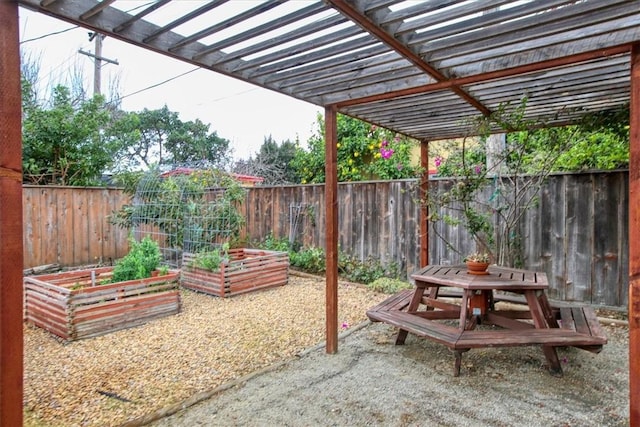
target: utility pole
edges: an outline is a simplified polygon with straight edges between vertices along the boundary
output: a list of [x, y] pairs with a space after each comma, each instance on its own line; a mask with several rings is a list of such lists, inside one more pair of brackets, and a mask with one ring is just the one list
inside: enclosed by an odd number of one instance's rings
[[79, 53], [83, 54], [90, 57], [94, 57], [94, 95], [101, 94], [101, 75], [102, 61], [103, 61], [117, 65], [119, 65], [118, 61], [109, 59], [102, 56], [102, 45], [103, 39], [107, 36], [94, 32], [89, 32], [89, 41], [94, 41], [95, 44], [94, 53], [86, 52], [81, 49], [80, 48]]

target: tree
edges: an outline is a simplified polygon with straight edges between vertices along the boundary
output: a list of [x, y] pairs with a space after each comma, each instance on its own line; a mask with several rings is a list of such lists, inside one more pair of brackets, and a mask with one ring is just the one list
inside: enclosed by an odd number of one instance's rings
[[118, 141], [119, 149], [117, 160], [118, 168], [122, 170], [148, 169], [155, 164], [167, 165], [203, 162], [210, 166], [222, 168], [226, 167], [230, 160], [229, 141], [219, 137], [216, 132], [209, 133], [209, 126], [199, 120], [186, 122], [181, 121], [177, 112], [172, 112], [166, 105], [162, 108], [155, 110], [145, 109], [139, 112], [123, 112], [113, 128], [111, 136]]
[[285, 184], [289, 184], [299, 182], [299, 177], [296, 171], [292, 166], [291, 162], [295, 157], [298, 149], [297, 144], [287, 140], [279, 144], [270, 136], [264, 138], [264, 142], [255, 156], [243, 161], [238, 161], [234, 166], [234, 171], [238, 173], [257, 176], [264, 178], [263, 183], [272, 185]]
[[35, 98], [32, 85], [26, 81], [22, 89], [25, 94], [23, 106], [23, 160], [24, 182], [36, 184], [81, 185], [94, 185], [100, 182], [101, 174], [112, 164], [115, 146], [105, 139], [101, 131], [110, 121], [110, 112], [105, 106], [103, 97], [99, 95], [87, 100], [81, 99], [72, 99], [69, 89], [60, 85], [53, 89], [51, 105], [47, 108], [41, 107]]
[[[521, 266], [523, 262], [520, 249], [525, 237], [521, 235], [519, 224], [527, 210], [538, 202], [538, 195], [544, 181], [552, 171], [564, 169], [569, 164], [578, 169], [590, 168], [598, 162], [618, 167], [624, 164], [623, 148], [628, 154], [628, 129], [625, 137], [625, 125], [619, 121], [624, 114], [606, 114], [601, 123], [609, 123], [608, 126], [594, 128], [593, 124], [599, 121], [587, 114], [580, 125], [551, 128], [543, 127], [544, 123], [525, 120], [526, 101], [524, 97], [519, 106], [502, 105], [490, 116], [476, 119], [475, 126], [479, 139], [467, 138], [448, 145], [446, 157], [441, 156], [435, 157], [439, 175], [455, 177], [455, 182], [445, 191], [429, 193], [430, 219], [435, 224], [441, 221], [451, 224], [462, 224], [476, 242], [476, 251], [489, 253], [493, 261], [500, 265]], [[497, 161], [492, 169], [486, 166], [486, 142], [490, 129], [502, 128], [507, 134], [505, 147], [497, 156]]]
[[[413, 177], [417, 175], [419, 168], [415, 163], [414, 148], [418, 146], [416, 141], [370, 124], [344, 115], [338, 115], [337, 121], [338, 135], [338, 181], [358, 181], [370, 179], [399, 179]], [[317, 115], [317, 131], [308, 141], [306, 150], [298, 150], [293, 162], [302, 183], [324, 182], [325, 154], [324, 123], [322, 116]]]
[[183, 122], [178, 121], [178, 126], [170, 130], [166, 144], [166, 150], [167, 154], [162, 164], [176, 164], [199, 163], [203, 162], [211, 166], [221, 169], [225, 169], [229, 164], [231, 160], [230, 153], [230, 144], [229, 140], [219, 137], [215, 131], [209, 133], [210, 125], [204, 123], [197, 118], [195, 121]]

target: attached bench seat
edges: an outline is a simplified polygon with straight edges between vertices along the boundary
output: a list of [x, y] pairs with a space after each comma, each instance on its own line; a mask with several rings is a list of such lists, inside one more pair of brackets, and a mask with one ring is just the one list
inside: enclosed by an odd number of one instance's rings
[[369, 309], [367, 313], [371, 312], [386, 311], [398, 311], [403, 310], [408, 307], [414, 291], [411, 289], [407, 289], [396, 294], [386, 299], [377, 305]]
[[461, 330], [456, 326], [451, 326], [438, 321], [442, 319], [457, 319], [459, 311], [445, 310], [422, 311], [418, 313], [410, 313], [406, 311], [414, 291], [408, 290], [394, 295], [367, 311], [367, 315], [371, 321], [383, 322], [423, 338], [427, 338], [445, 345], [453, 351], [456, 357], [454, 371], [454, 375], [460, 375], [461, 353], [473, 348], [522, 346], [527, 345], [538, 345], [555, 347], [564, 346], [572, 346], [592, 352], [598, 353], [608, 341], [592, 307], [551, 307], [558, 322], [558, 328], [537, 329], [527, 323], [515, 329], [502, 328]]
[[482, 330], [478, 329], [461, 331], [456, 327], [447, 325], [402, 311], [376, 311], [366, 313], [372, 321], [380, 321], [407, 331], [419, 337], [428, 338], [445, 345], [452, 349], [461, 350], [473, 348], [518, 346], [527, 345], [576, 346], [594, 346], [599, 345], [600, 349], [606, 342], [606, 336], [595, 336], [578, 332], [569, 328], [531, 329], [502, 329]]

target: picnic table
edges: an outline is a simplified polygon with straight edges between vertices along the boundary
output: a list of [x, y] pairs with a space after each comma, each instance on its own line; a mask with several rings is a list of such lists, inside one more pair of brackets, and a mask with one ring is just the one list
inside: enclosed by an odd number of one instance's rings
[[[396, 345], [404, 344], [408, 333], [444, 344], [452, 350], [455, 356], [454, 377], [460, 374], [462, 353], [474, 348], [541, 345], [551, 375], [562, 376], [562, 369], [556, 350], [557, 346], [572, 346], [596, 353], [600, 351], [607, 340], [593, 309], [587, 306], [552, 306], [547, 297], [548, 282], [545, 273], [504, 267], [490, 266], [485, 275], [468, 274], [466, 265], [429, 265], [419, 270], [411, 276], [415, 281], [415, 288], [395, 294], [366, 312], [370, 320], [383, 322], [399, 328]], [[502, 300], [513, 304], [496, 304]]]

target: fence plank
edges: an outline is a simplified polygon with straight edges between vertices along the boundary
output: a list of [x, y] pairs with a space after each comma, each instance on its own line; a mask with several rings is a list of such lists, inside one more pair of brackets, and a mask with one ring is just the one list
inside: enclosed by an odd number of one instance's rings
[[[628, 175], [625, 170], [604, 173], [556, 174], [548, 178], [539, 196], [539, 203], [525, 216], [520, 228], [527, 239], [523, 244], [524, 267], [545, 271], [549, 280], [551, 298], [623, 307], [628, 303]], [[127, 231], [108, 224], [108, 216], [129, 200], [119, 189], [103, 189], [24, 186], [25, 268], [54, 263], [74, 265], [119, 259], [127, 252]], [[363, 260], [370, 256], [387, 263], [396, 262], [408, 276], [419, 268], [419, 208], [416, 190], [417, 182], [413, 180], [343, 183], [338, 186], [340, 249]], [[250, 188], [242, 208], [247, 222], [242, 232], [249, 241], [261, 241], [271, 233], [278, 238], [288, 238], [293, 224], [289, 207], [302, 204], [303, 210], [297, 232], [298, 243], [305, 247], [324, 247], [324, 185], [316, 185]], [[429, 250], [430, 263], [459, 263], [463, 256], [444, 244], [439, 234], [461, 253], [474, 250], [473, 242], [463, 226], [438, 224], [430, 231]], [[442, 178], [431, 178], [430, 188], [442, 190], [450, 189], [454, 181]]]

